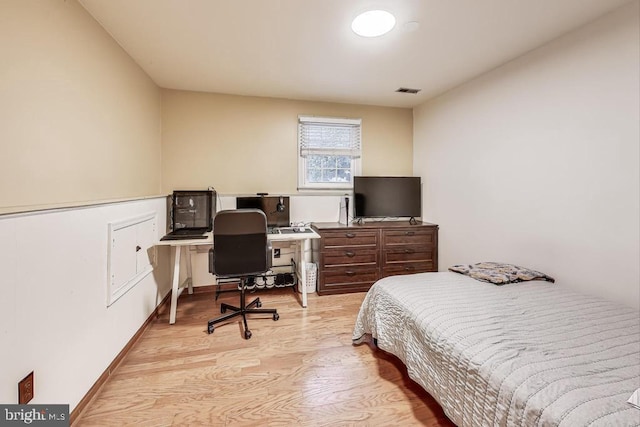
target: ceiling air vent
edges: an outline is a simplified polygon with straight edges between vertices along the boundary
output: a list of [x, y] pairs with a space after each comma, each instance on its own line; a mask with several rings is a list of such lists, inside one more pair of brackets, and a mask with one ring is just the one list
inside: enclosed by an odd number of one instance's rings
[[400, 88], [396, 90], [396, 92], [403, 93], [413, 94], [417, 94], [422, 89], [417, 89], [400, 87]]

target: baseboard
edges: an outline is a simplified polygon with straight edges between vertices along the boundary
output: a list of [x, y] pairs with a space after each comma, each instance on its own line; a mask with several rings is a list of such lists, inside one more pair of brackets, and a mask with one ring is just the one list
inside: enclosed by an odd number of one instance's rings
[[107, 368], [100, 376], [74, 409], [70, 415], [70, 424], [72, 427], [85, 409], [117, 367], [153, 321], [164, 307], [170, 303], [171, 292], [168, 292], [167, 294], [134, 335], [128, 342]]

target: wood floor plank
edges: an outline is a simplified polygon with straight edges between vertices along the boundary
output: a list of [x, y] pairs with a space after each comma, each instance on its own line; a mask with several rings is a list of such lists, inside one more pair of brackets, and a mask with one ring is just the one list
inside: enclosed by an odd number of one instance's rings
[[180, 298], [176, 325], [168, 325], [168, 311], [159, 314], [73, 426], [121, 426], [125, 425], [152, 426], [293, 426], [387, 425], [452, 426], [435, 400], [409, 378], [402, 363], [393, 356], [366, 345], [352, 346], [351, 334], [357, 312], [365, 293], [318, 297], [314, 294], [309, 296], [309, 309], [301, 309], [298, 296], [289, 289], [266, 290], [259, 293], [264, 308], [278, 308], [281, 320], [273, 321], [270, 316], [252, 316], [248, 323], [253, 335], [250, 340], [244, 340], [241, 320], [237, 318], [216, 327], [213, 335], [206, 334], [207, 319], [220, 315], [220, 302], [237, 303], [237, 294], [225, 293], [216, 302], [210, 289], [198, 288], [193, 295], [183, 294]]

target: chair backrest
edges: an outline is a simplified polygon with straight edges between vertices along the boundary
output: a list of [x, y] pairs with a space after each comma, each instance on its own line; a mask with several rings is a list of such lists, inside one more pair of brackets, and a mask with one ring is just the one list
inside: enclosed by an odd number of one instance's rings
[[271, 260], [270, 249], [267, 237], [266, 215], [259, 209], [238, 209], [236, 210], [226, 210], [218, 212], [214, 218], [213, 231], [213, 247], [210, 253], [210, 271], [220, 277], [228, 277], [260, 274], [265, 272], [270, 268]]

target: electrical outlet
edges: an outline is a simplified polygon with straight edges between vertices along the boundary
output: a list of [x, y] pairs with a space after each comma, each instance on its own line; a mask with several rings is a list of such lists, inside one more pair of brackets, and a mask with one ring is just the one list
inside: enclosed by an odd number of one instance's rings
[[33, 399], [34, 395], [34, 373], [33, 371], [30, 373], [18, 383], [18, 404], [26, 404]]
[[280, 248], [276, 248], [273, 250], [274, 252], [273, 254], [274, 258], [280, 258], [281, 254]]

